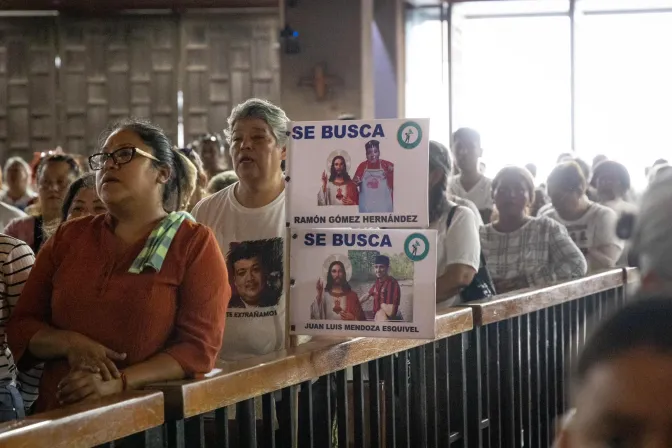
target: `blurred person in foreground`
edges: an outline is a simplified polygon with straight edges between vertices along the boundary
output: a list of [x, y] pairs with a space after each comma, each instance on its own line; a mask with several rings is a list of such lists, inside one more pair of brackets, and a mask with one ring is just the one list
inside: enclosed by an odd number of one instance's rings
[[571, 389], [571, 409], [568, 413], [556, 440], [555, 448], [600, 448], [604, 447], [651, 448], [672, 447], [672, 333], [669, 326], [672, 321], [672, 295], [668, 292], [660, 295], [643, 296], [621, 309], [601, 324], [588, 339], [577, 362], [573, 366]]
[[639, 213], [634, 221], [631, 242], [630, 257], [631, 263], [639, 267], [641, 276], [641, 287], [645, 290], [658, 290], [672, 285], [672, 170], [659, 175], [648, 188], [643, 195], [639, 207]]

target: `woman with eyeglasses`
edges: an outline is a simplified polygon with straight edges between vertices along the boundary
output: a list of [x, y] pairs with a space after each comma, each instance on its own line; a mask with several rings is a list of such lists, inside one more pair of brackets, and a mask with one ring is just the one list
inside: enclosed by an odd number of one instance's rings
[[546, 217], [536, 218], [529, 216], [529, 209], [534, 200], [534, 181], [529, 171], [521, 167], [510, 166], [502, 169], [492, 181], [492, 193], [497, 212], [493, 222], [480, 229], [481, 246], [497, 292], [501, 293], [532, 286], [542, 286], [557, 281], [580, 277], [585, 275], [587, 267], [585, 258], [562, 225]]
[[212, 369], [222, 341], [226, 309], [231, 294], [224, 260], [213, 234], [208, 228], [194, 222], [189, 214], [175, 211], [182, 202], [180, 180], [184, 173], [184, 159], [179, 156], [162, 130], [145, 121], [127, 120], [113, 125], [102, 137], [103, 145], [100, 152], [89, 157], [90, 168], [96, 172], [96, 190], [108, 209], [108, 214], [82, 218], [64, 223], [47, 242], [40, 253], [8, 328], [10, 346], [20, 369], [45, 362], [36, 411], [43, 411], [67, 404], [139, 388], [153, 382], [199, 376]]
[[52, 154], [42, 159], [37, 168], [37, 179], [40, 214], [36, 216], [28, 216], [16, 219], [9, 223], [3, 233], [26, 242], [37, 255], [45, 239], [43, 233], [43, 226], [48, 226], [60, 220], [61, 209], [64, 196], [70, 185], [80, 175], [80, 167], [72, 156], [65, 154]]

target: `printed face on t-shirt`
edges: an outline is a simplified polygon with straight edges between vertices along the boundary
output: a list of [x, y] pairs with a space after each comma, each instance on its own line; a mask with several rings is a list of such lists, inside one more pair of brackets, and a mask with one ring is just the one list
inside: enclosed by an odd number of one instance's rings
[[387, 277], [388, 273], [388, 269], [389, 267], [387, 265], [377, 264], [375, 265], [374, 266], [374, 271], [377, 279], [383, 279]]
[[366, 154], [368, 162], [372, 163], [376, 163], [379, 161], [380, 153], [380, 149], [376, 147], [372, 147], [372, 148], [366, 150]]
[[227, 265], [232, 292], [232, 297], [228, 308], [263, 307], [277, 306], [283, 290], [283, 251], [282, 238], [272, 238], [270, 239], [229, 243], [230, 250], [227, 254]]
[[234, 263], [234, 283], [239, 294], [244, 301], [249, 304], [257, 304], [265, 284], [265, 277], [262, 266], [257, 256], [249, 259], [243, 259], [239, 260]]

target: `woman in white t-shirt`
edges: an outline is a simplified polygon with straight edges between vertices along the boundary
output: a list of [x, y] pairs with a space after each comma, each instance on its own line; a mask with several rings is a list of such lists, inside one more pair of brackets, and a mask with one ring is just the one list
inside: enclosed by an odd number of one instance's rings
[[550, 175], [548, 181], [548, 190], [553, 206], [545, 215], [565, 225], [571, 237], [584, 254], [588, 263], [589, 272], [614, 267], [623, 251], [624, 243], [616, 236], [617, 214], [612, 209], [591, 201], [586, 197], [587, 182], [579, 166], [574, 162], [566, 162], [556, 166]]
[[[451, 161], [449, 152], [446, 147], [436, 141], [430, 141], [429, 172], [429, 208], [430, 228], [437, 230], [438, 236], [437, 272], [436, 297], [442, 308], [459, 302], [459, 292], [471, 283], [480, 265], [480, 247], [475, 216], [469, 208], [457, 205], [449, 199], [448, 187], [451, 168]], [[455, 210], [449, 227], [447, 220], [452, 207], [459, 207]]]
[[263, 355], [284, 348], [286, 335], [285, 322], [285, 299], [282, 293], [283, 265], [283, 239], [285, 231], [285, 196], [282, 164], [285, 159], [289, 119], [283, 110], [267, 101], [259, 99], [251, 99], [234, 107], [228, 120], [229, 126], [227, 131], [234, 168], [240, 181], [198, 203], [192, 212], [197, 221], [210, 227], [214, 232], [222, 252], [226, 258], [233, 293], [229, 308], [223, 342], [219, 357], [226, 362]]
[[481, 229], [480, 236], [482, 249], [497, 292], [501, 293], [531, 286], [542, 286], [560, 280], [567, 280], [585, 275], [587, 267], [585, 259], [562, 225], [546, 217], [533, 218], [527, 212], [534, 201], [535, 188], [533, 179], [528, 170], [520, 167], [510, 166], [502, 169], [493, 180], [493, 196], [497, 212], [495, 220]]

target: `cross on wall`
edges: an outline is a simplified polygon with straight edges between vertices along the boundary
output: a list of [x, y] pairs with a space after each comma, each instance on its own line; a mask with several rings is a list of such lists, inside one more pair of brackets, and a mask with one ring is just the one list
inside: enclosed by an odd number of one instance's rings
[[325, 99], [332, 86], [342, 85], [343, 81], [340, 77], [333, 75], [328, 75], [324, 64], [317, 64], [313, 69], [312, 75], [303, 77], [299, 81], [299, 86], [304, 87], [313, 87], [318, 101], [321, 101]]

